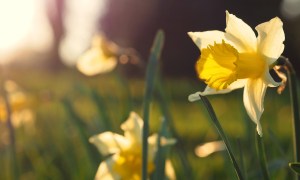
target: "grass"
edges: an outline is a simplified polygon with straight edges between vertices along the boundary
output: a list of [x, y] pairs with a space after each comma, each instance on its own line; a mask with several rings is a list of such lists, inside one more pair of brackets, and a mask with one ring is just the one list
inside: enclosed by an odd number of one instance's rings
[[[11, 69], [5, 78], [13, 80], [23, 88], [30, 98], [31, 108], [35, 114], [35, 122], [31, 125], [26, 124], [15, 129], [17, 153], [17, 160], [21, 179], [93, 179], [99, 164], [103, 158], [92, 144], [86, 143], [84, 139], [107, 130], [111, 130], [118, 133], [122, 133], [120, 126], [121, 122], [125, 121], [130, 111], [134, 111], [141, 115], [145, 85], [143, 78], [126, 76], [120, 79], [120, 75], [114, 72], [89, 78], [82, 75], [72, 69], [66, 69], [54, 73], [49, 71], [25, 69]], [[230, 164], [230, 160], [225, 151], [216, 153], [204, 158], [195, 157], [194, 150], [197, 145], [219, 139], [218, 135], [208, 119], [209, 115], [200, 103], [190, 103], [187, 99], [188, 95], [202, 88], [202, 82], [187, 78], [162, 78], [163, 87], [167, 96], [168, 106], [174, 121], [174, 126], [178, 134], [183, 141], [187, 159], [190, 165], [193, 179], [232, 179], [236, 175]], [[290, 179], [293, 175], [288, 166], [288, 162], [292, 162], [293, 158], [291, 110], [288, 90], [284, 91], [282, 95], [278, 95], [275, 88], [269, 88], [265, 100], [265, 111], [261, 119], [264, 133], [264, 140], [266, 155], [271, 179]], [[233, 152], [237, 154], [241, 151], [248, 179], [262, 179], [255, 147], [255, 127], [246, 114], [242, 100], [242, 91], [238, 90], [229, 94], [212, 96], [208, 97], [216, 112], [218, 118], [233, 147]], [[1, 169], [0, 179], [11, 179], [10, 164], [7, 148], [8, 144], [6, 127], [4, 123], [0, 123], [0, 165]], [[157, 96], [154, 94], [152, 103], [150, 105], [150, 133], [159, 131], [162, 113], [158, 104]], [[171, 158], [179, 179], [184, 179], [184, 172], [174, 146], [170, 150]], [[99, 110], [99, 104], [91, 94], [95, 91], [102, 102]], [[69, 110], [65, 105], [66, 99], [70, 104]], [[111, 127], [107, 127], [108, 120]], [[238, 139], [241, 145], [239, 150]]]

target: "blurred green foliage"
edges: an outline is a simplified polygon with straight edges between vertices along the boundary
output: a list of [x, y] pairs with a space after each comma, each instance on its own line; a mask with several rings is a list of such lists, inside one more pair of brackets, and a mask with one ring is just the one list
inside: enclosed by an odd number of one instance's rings
[[[5, 78], [15, 81], [28, 95], [31, 101], [31, 108], [35, 114], [33, 126], [25, 124], [15, 129], [18, 167], [20, 178], [25, 180], [40, 179], [93, 179], [99, 164], [103, 158], [94, 146], [88, 142], [88, 137], [108, 130], [121, 133], [120, 124], [127, 119], [130, 111], [134, 111], [141, 115], [142, 111], [144, 91], [144, 78], [127, 77], [116, 70], [110, 73], [91, 77], [85, 77], [75, 70], [67, 69], [55, 72], [36, 69], [11, 69]], [[208, 115], [201, 103], [190, 103], [187, 99], [188, 95], [203, 88], [201, 82], [186, 78], [177, 78], [161, 78], [162, 86], [172, 119], [174, 130], [182, 141], [182, 147], [175, 146], [171, 147], [169, 156], [174, 166], [178, 179], [185, 179], [185, 170], [178, 155], [178, 148], [182, 148], [186, 153], [186, 157], [190, 167], [190, 176], [194, 179], [233, 179], [235, 174], [226, 151], [216, 153], [204, 158], [197, 157], [194, 152], [195, 147], [203, 143], [218, 140], [218, 135], [208, 120]], [[286, 90], [279, 96], [274, 88], [269, 88], [265, 100], [265, 111], [261, 119], [264, 133], [265, 151], [271, 178], [282, 179], [290, 179], [293, 175], [288, 166], [288, 162], [292, 162], [292, 134], [291, 111], [288, 91]], [[248, 117], [244, 109], [241, 89], [228, 94], [208, 97], [229, 139], [238, 160], [241, 164], [240, 152], [242, 155], [247, 179], [258, 179], [262, 178], [259, 167], [258, 158], [255, 148], [255, 126]], [[0, 164], [1, 170], [0, 179], [12, 179], [11, 174], [9, 154], [7, 146], [9, 142], [5, 123], [0, 123]], [[157, 93], [154, 92], [153, 101], [150, 106], [150, 131], [155, 132], [159, 131], [161, 119], [163, 115], [159, 103]]]

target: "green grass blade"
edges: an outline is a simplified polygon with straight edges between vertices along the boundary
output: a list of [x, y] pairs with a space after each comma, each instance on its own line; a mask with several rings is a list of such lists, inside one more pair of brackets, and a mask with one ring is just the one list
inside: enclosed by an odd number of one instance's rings
[[149, 132], [149, 110], [152, 94], [154, 83], [154, 78], [156, 73], [158, 62], [158, 61], [160, 57], [164, 42], [164, 34], [162, 30], [159, 30], [156, 35], [154, 41], [153, 45], [151, 49], [150, 56], [148, 62], [146, 73], [146, 84], [144, 97], [143, 116], [144, 124], [143, 128], [143, 132], [142, 155], [143, 164], [142, 165], [142, 179], [145, 180], [147, 179], [147, 166], [148, 146], [148, 142], [147, 140]]
[[[66, 110], [66, 111], [70, 117], [79, 134], [79, 137], [81, 141], [84, 146], [88, 160], [91, 164], [88, 164], [93, 168], [94, 168], [98, 166], [97, 160], [96, 159], [92, 157], [93, 153], [91, 149], [91, 145], [92, 146], [88, 141], [88, 137], [83, 127], [85, 125], [81, 119], [76, 113], [74, 110], [70, 101], [64, 98], [62, 102]], [[93, 175], [92, 169], [89, 173], [92, 179]]]
[[98, 112], [100, 113], [101, 119], [101, 123], [102, 125], [102, 122], [105, 127], [102, 129], [108, 130], [106, 131], [110, 131], [114, 128], [112, 128], [111, 120], [107, 112], [108, 112], [106, 106], [104, 102], [104, 100], [101, 95], [99, 95], [97, 91], [95, 89], [91, 89], [91, 96], [95, 103], [96, 103]]
[[[281, 56], [279, 60], [283, 60], [287, 69], [288, 75], [288, 79], [290, 94], [290, 98], [292, 106], [292, 112], [293, 130], [294, 128], [293, 134], [294, 154], [294, 159], [296, 162], [300, 162], [300, 125], [299, 108], [298, 101], [297, 88], [296, 73], [293, 67], [288, 58]], [[297, 174], [297, 179], [300, 180], [300, 176], [298, 175]]]
[[165, 179], [165, 167], [166, 151], [166, 147], [162, 147], [160, 141], [162, 136], [166, 137], [167, 133], [167, 124], [165, 118], [163, 118], [162, 121], [161, 125], [161, 129], [159, 133], [158, 132], [157, 145], [157, 151], [155, 159], [155, 171], [153, 177], [154, 180], [160, 180]]
[[261, 168], [263, 177], [265, 180], [269, 180], [270, 178], [267, 166], [267, 162], [266, 160], [264, 148], [263, 143], [263, 138], [261, 137], [255, 132], [256, 136], [256, 144], [257, 150], [259, 161]]
[[300, 163], [289, 163], [289, 167], [298, 175], [300, 175]]
[[246, 180], [247, 178], [247, 174], [245, 166], [244, 158], [243, 154], [244, 155], [242, 147], [241, 140], [239, 139], [237, 139], [237, 143], [239, 152], [239, 156], [240, 164], [241, 171], [243, 174], [243, 176]]
[[5, 89], [4, 88], [4, 81], [2, 81], [1, 86], [1, 93], [3, 96], [4, 103], [4, 107], [6, 111], [7, 116], [6, 118], [6, 122], [9, 134], [9, 151], [11, 176], [12, 179], [15, 180], [19, 179], [19, 171], [17, 159], [15, 135], [15, 131], [12, 123], [11, 114], [11, 109], [9, 100], [8, 95]]
[[173, 146], [175, 146], [174, 151], [176, 151], [176, 155], [180, 158], [181, 163], [184, 174], [184, 176], [188, 179], [193, 179], [192, 167], [188, 161], [186, 149], [184, 147], [183, 139], [179, 136], [177, 132], [175, 126], [174, 128], [173, 118], [170, 112], [168, 103], [166, 97], [167, 97], [164, 91], [164, 90], [160, 76], [157, 78], [156, 87], [156, 91], [158, 100], [160, 107], [161, 110], [164, 116], [169, 128], [171, 136], [175, 138], [176, 140], [176, 144]]
[[235, 158], [231, 147], [227, 137], [223, 130], [223, 129], [220, 124], [214, 111], [212, 106], [209, 101], [205, 96], [201, 96], [200, 94], [200, 97], [210, 116], [211, 121], [217, 130], [220, 136], [224, 142], [231, 161], [234, 167], [237, 177], [239, 180], [243, 180], [244, 179], [242, 175], [242, 173], [237, 162]]

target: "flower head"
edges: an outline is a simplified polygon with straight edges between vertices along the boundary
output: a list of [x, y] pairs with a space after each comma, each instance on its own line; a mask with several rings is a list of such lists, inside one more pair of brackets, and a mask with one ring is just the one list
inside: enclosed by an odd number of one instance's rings
[[116, 67], [117, 63], [117, 56], [119, 52], [119, 47], [111, 41], [107, 40], [104, 36], [100, 35], [96, 35], [93, 39], [91, 48], [89, 49], [84, 53], [80, 56], [77, 62], [77, 67], [79, 71], [88, 76], [92, 76], [97, 74], [104, 73], [111, 71]]
[[[10, 117], [12, 121], [13, 126], [15, 127], [19, 127], [24, 124], [27, 124], [28, 126], [32, 125], [34, 117], [32, 110], [29, 109], [30, 103], [30, 101], [28, 97], [14, 81], [8, 80], [4, 82], [4, 89], [6, 92], [7, 98], [7, 102], [11, 112]], [[8, 112], [7, 105], [4, 98], [0, 96], [0, 124], [1, 122], [5, 122], [8, 118]]]
[[188, 34], [201, 51], [201, 55], [196, 64], [196, 68], [199, 78], [205, 82], [207, 86], [203, 92], [198, 92], [189, 96], [189, 101], [194, 101], [199, 99], [199, 95], [205, 95], [227, 93], [235, 89], [244, 87], [244, 94], [243, 99], [246, 110], [252, 121], [256, 122], [258, 134], [262, 135], [262, 131], [260, 122], [260, 118], [264, 110], [263, 103], [265, 94], [267, 87], [275, 87], [281, 84], [274, 81], [269, 72], [270, 69], [273, 68], [277, 60], [284, 50], [284, 46], [283, 42], [285, 38], [281, 20], [276, 17], [267, 22], [260, 24], [255, 28], [258, 34], [257, 38], [252, 28], [240, 19], [226, 11], [226, 27], [225, 32], [215, 30], [202, 32], [189, 32]]
[[[124, 132], [124, 136], [110, 132], [105, 132], [98, 135], [93, 136], [88, 140], [96, 146], [102, 155], [106, 156], [113, 154], [101, 163], [97, 172], [95, 179], [104, 179], [108, 180], [112, 179], [135, 180], [141, 179], [142, 157], [142, 132], [143, 122], [141, 118], [135, 113], [131, 112], [129, 117], [121, 126], [121, 128]], [[148, 174], [152, 173], [154, 170], [154, 160], [155, 154], [157, 150], [157, 134], [153, 134], [152, 136], [148, 137]], [[161, 144], [166, 145], [173, 144], [175, 140], [171, 139], [161, 139]]]

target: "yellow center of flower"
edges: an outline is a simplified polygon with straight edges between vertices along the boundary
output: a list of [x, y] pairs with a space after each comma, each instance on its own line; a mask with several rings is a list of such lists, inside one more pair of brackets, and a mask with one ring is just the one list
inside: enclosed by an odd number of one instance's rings
[[[120, 153], [114, 165], [113, 166], [113, 170], [119, 174], [122, 180], [140, 180], [141, 178], [142, 164], [142, 155], [141, 151], [137, 148], [138, 149], [131, 149], [123, 151]], [[154, 163], [148, 161], [148, 174], [152, 173], [154, 170]]]
[[226, 43], [223, 39], [222, 43], [214, 43], [214, 45], [210, 45], [206, 48], [202, 49], [200, 58], [196, 64], [196, 69], [198, 73], [199, 78], [205, 81], [208, 86], [217, 90], [225, 89], [232, 83], [238, 79], [251, 78], [257, 78], [261, 76], [264, 71], [266, 64], [264, 60], [260, 55], [255, 52], [247, 53], [239, 53], [234, 47]]

